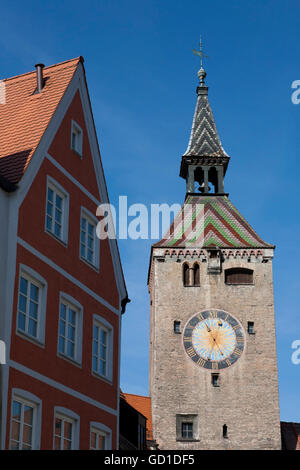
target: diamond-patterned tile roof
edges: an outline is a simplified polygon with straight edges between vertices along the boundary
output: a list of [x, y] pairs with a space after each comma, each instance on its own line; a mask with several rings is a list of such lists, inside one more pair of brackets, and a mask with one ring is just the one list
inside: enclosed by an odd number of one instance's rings
[[274, 246], [263, 241], [229, 200], [227, 196], [209, 196], [188, 196], [181, 210], [176, 216], [168, 232], [164, 235], [163, 239], [156, 243], [153, 247], [168, 247], [172, 248], [181, 247], [188, 248], [193, 247], [198, 248], [202, 247], [239, 248], [273, 248]]
[[213, 114], [208, 99], [207, 93], [198, 93], [197, 101], [193, 121], [189, 144], [184, 156], [210, 156], [214, 157], [221, 156], [228, 156], [222, 146], [217, 130]]

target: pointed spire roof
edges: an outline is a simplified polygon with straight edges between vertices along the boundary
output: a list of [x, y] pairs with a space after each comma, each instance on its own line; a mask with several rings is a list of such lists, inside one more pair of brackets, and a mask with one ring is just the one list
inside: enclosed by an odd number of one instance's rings
[[206, 72], [201, 65], [198, 75], [200, 82], [199, 86], [197, 88], [197, 100], [190, 138], [188, 146], [184, 156], [215, 157], [229, 157], [222, 146], [217, 130], [214, 118], [208, 99], [208, 88], [205, 83]]

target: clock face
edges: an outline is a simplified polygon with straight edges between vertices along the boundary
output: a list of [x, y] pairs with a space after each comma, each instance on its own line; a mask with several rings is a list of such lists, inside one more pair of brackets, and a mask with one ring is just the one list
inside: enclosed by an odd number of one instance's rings
[[216, 309], [210, 309], [199, 313], [191, 318], [185, 327], [183, 337], [184, 348], [189, 357], [197, 364], [203, 368], [217, 370], [227, 368], [236, 362], [243, 353], [245, 342], [243, 329], [239, 322], [231, 315], [224, 311]]

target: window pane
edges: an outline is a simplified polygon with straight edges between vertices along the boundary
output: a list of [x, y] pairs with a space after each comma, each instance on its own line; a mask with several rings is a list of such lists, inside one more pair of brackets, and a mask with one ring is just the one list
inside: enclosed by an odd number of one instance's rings
[[61, 210], [62, 210], [62, 198], [58, 195], [56, 193], [56, 207]]
[[65, 340], [64, 338], [60, 336], [59, 339], [59, 351], [60, 353], [64, 353], [65, 351]]
[[65, 320], [66, 318], [66, 306], [62, 303], [61, 302], [60, 311], [60, 317]]
[[47, 215], [52, 217], [53, 215], [53, 205], [52, 203], [48, 201], [47, 204]]
[[97, 357], [95, 356], [93, 356], [92, 365], [94, 371], [98, 372]]
[[54, 231], [55, 235], [60, 238], [61, 236], [61, 226], [56, 222], [55, 221], [55, 226]]
[[72, 423], [68, 422], [65, 422], [64, 425], [64, 437], [69, 440], [73, 439], [72, 438], [72, 425], [73, 427]]
[[20, 292], [21, 292], [26, 295], [27, 295], [27, 291], [28, 281], [22, 277], [21, 276], [20, 283]]
[[23, 443], [31, 445], [32, 443], [32, 427], [27, 425], [24, 425], [23, 430]]
[[53, 190], [50, 188], [48, 188], [48, 201], [49, 199], [52, 203], [53, 201]]
[[19, 310], [25, 313], [26, 313], [26, 301], [28, 299], [21, 294], [19, 296]]
[[59, 325], [59, 333], [61, 336], [65, 336], [65, 326], [66, 324], [64, 320], [60, 320]]
[[35, 301], [37, 302], [38, 301], [39, 289], [37, 286], [31, 283], [30, 286], [30, 298]]
[[56, 418], [55, 423], [55, 434], [60, 436], [61, 435], [62, 425], [62, 420], [58, 418]]
[[33, 336], [36, 337], [37, 335], [37, 322], [34, 320], [30, 318], [28, 324], [28, 333]]
[[34, 302], [30, 301], [29, 306], [29, 312], [30, 316], [36, 319], [37, 319], [38, 308], [38, 304]]
[[52, 231], [52, 218], [48, 216], [47, 217], [46, 222], [46, 226], [49, 231]]
[[20, 435], [20, 423], [15, 421], [12, 421], [12, 439], [15, 441], [19, 441]]
[[91, 434], [91, 448], [96, 449], [96, 434], [97, 433], [93, 432]]
[[75, 322], [76, 312], [70, 308], [69, 309], [69, 322], [73, 325], [75, 325]]
[[74, 344], [68, 341], [67, 344], [67, 354], [68, 356], [73, 358], [74, 356]]
[[55, 442], [54, 446], [55, 450], [60, 450], [60, 444], [61, 440], [60, 437], [55, 436], [57, 437], [55, 437]]
[[19, 313], [18, 318], [18, 329], [24, 331], [25, 331], [25, 315], [21, 313]]
[[83, 216], [81, 219], [81, 226], [84, 231], [86, 228], [86, 220]]

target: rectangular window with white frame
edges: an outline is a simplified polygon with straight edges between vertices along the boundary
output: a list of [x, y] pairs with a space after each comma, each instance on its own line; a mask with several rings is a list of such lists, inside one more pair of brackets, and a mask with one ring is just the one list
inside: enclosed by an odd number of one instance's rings
[[76, 362], [81, 364], [82, 342], [82, 309], [81, 305], [69, 296], [65, 294], [61, 294], [60, 299], [59, 324], [58, 341], [58, 352], [59, 354]]
[[71, 123], [71, 149], [75, 151], [81, 158], [82, 156], [82, 152], [83, 136], [83, 132], [81, 128], [76, 122], [72, 120]]
[[113, 331], [112, 327], [106, 320], [102, 318], [97, 315], [94, 315], [93, 328], [92, 355], [92, 372], [112, 382], [113, 366]]
[[96, 228], [98, 223], [98, 219], [86, 209], [82, 208], [81, 212], [80, 235], [80, 258], [92, 265], [98, 269], [99, 267], [99, 243], [100, 241], [96, 234]]
[[111, 448], [111, 438], [112, 434], [111, 429], [110, 429], [106, 426], [100, 423], [94, 422], [91, 423], [90, 434], [90, 449], [93, 450], [110, 450]]
[[30, 268], [23, 265], [20, 266], [19, 284], [18, 302], [17, 321], [17, 332], [27, 336], [44, 344], [45, 334], [46, 299], [47, 291], [47, 283], [41, 276]]
[[18, 395], [13, 391], [12, 399], [10, 433], [10, 439], [9, 448], [12, 450], [30, 450], [39, 449], [40, 445], [41, 411], [41, 400], [30, 393], [25, 391], [19, 391]]
[[59, 407], [55, 407], [54, 420], [54, 450], [74, 450], [79, 448], [79, 416], [69, 410]]
[[45, 225], [46, 231], [50, 233], [63, 242], [67, 245], [68, 235], [68, 222], [69, 200], [69, 196], [67, 192], [57, 183], [53, 179], [49, 177], [47, 179], [46, 208], [46, 220]]

